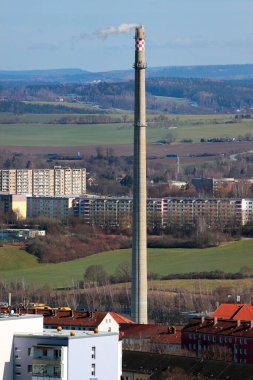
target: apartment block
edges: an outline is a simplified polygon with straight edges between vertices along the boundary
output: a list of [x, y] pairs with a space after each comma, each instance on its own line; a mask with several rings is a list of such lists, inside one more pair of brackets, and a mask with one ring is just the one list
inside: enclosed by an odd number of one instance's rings
[[220, 197], [222, 193], [231, 191], [232, 190], [238, 189], [241, 187], [248, 187], [252, 185], [253, 183], [253, 179], [251, 178], [207, 178], [201, 177], [203, 178], [194, 178], [192, 179], [192, 183], [195, 188], [197, 192], [203, 192], [211, 194], [216, 197]]
[[200, 318], [195, 318], [182, 329], [182, 348], [196, 353], [197, 356], [201, 358], [213, 358], [242, 363], [253, 364], [253, 321], [246, 321], [218, 318], [208, 318], [202, 317]]
[[47, 217], [51, 219], [57, 219], [64, 220], [72, 216], [72, 203], [74, 198], [68, 197], [27, 197], [27, 218], [34, 218], [38, 217], [43, 216]]
[[[1, 337], [0, 352], [0, 378], [4, 380], [16, 379], [15, 371], [19, 368], [18, 358], [20, 353], [21, 352], [13, 347], [13, 342], [14, 334], [17, 333], [26, 332], [27, 334], [32, 333], [38, 332], [43, 333], [43, 317], [38, 315], [21, 315], [12, 313], [10, 314], [0, 314], [0, 333]], [[16, 369], [14, 366], [14, 361], [16, 361]]]
[[6, 215], [12, 216], [10, 214], [15, 213], [17, 217], [17, 219], [25, 219], [27, 214], [27, 199], [25, 195], [20, 195], [10, 194], [2, 192], [1, 194], [0, 192], [0, 212]]
[[[204, 199], [200, 198], [149, 198], [147, 201], [147, 224], [149, 228], [163, 228], [175, 226], [187, 226], [191, 227], [204, 220], [207, 225], [224, 227], [229, 226], [237, 226], [246, 224], [253, 219], [253, 200], [247, 199], [213, 198]], [[75, 198], [73, 202], [73, 215], [81, 217], [87, 224], [96, 225], [103, 227], [111, 227], [130, 226], [132, 217], [132, 198], [87, 197], [83, 198]]]
[[14, 348], [17, 353], [14, 362], [15, 374], [13, 379], [24, 380], [70, 380], [74, 379], [101, 380], [120, 380], [122, 372], [122, 344], [117, 333], [102, 333], [90, 331], [74, 331], [64, 330], [59, 327], [57, 329], [44, 331], [43, 333], [25, 334], [15, 334], [14, 339]]
[[242, 223], [243, 225], [252, 224], [253, 222], [253, 199], [242, 199]]
[[132, 218], [132, 199], [125, 197], [120, 198], [102, 197], [97, 197], [93, 196], [95, 197], [77, 198], [73, 201], [73, 215], [78, 216], [83, 219], [85, 223], [100, 226], [105, 228], [107, 227], [130, 226]]
[[180, 226], [192, 226], [204, 220], [207, 225], [212, 226], [221, 226], [221, 227], [242, 225], [242, 200], [238, 199], [220, 198], [221, 199], [211, 198], [207, 199], [187, 198], [171, 198], [166, 200], [168, 205], [167, 219], [165, 222], [165, 226], [171, 226], [175, 225]]
[[0, 314], [0, 332], [1, 336], [0, 353], [0, 378], [3, 380], [70, 380], [74, 379], [103, 380], [120, 380], [122, 371], [122, 343], [119, 339], [119, 334], [111, 332], [101, 333], [97, 331], [74, 331], [64, 330], [58, 325], [56, 329], [43, 331], [43, 315], [23, 315], [17, 314], [12, 311], [10, 313]]
[[55, 166], [54, 169], [22, 169], [0, 170], [0, 191], [7, 192], [11, 194], [28, 194], [38, 196], [47, 196], [84, 195], [86, 192], [86, 168], [63, 168], [60, 166]]
[[17, 169], [16, 172], [16, 194], [31, 194], [33, 191], [32, 183], [33, 179], [33, 171], [30, 169]]
[[0, 191], [2, 192], [6, 192], [12, 194], [16, 194], [16, 171], [15, 169], [11, 169], [9, 170], [0, 170]]

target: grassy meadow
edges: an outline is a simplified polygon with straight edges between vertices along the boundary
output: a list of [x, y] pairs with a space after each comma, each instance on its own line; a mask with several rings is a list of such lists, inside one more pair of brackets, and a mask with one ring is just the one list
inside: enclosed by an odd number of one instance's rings
[[[104, 252], [84, 258], [57, 264], [41, 264], [32, 256], [20, 248], [8, 247], [0, 247], [0, 279], [8, 281], [24, 280], [28, 283], [35, 283], [41, 286], [46, 285], [54, 287], [70, 286], [74, 282], [82, 279], [86, 268], [90, 265], [97, 264], [102, 264], [109, 274], [113, 274], [120, 263], [131, 261], [131, 250], [127, 249]], [[163, 275], [179, 273], [219, 270], [236, 273], [245, 267], [249, 268], [253, 270], [253, 240], [247, 239], [212, 248], [200, 249], [148, 249], [148, 271]], [[167, 286], [173, 282], [170, 281], [159, 281], [162, 285]], [[175, 280], [183, 284], [194, 280]], [[225, 280], [213, 280], [212, 284], [217, 284], [221, 281], [223, 284]], [[245, 283], [253, 283], [253, 281], [246, 279]], [[235, 281], [230, 280], [226, 280], [231, 283], [235, 283]], [[210, 283], [209, 287], [215, 286]]]
[[[4, 113], [0, 113], [0, 145], [12, 146], [86, 146], [104, 144], [112, 145], [117, 144], [132, 144], [133, 140], [133, 123], [92, 124], [56, 124], [61, 117], [72, 115], [57, 114], [45, 114], [39, 115], [33, 114], [16, 116], [19, 123], [13, 122], [14, 115]], [[147, 143], [153, 143], [165, 139], [169, 134], [174, 136], [176, 142], [186, 139], [190, 139], [193, 141], [200, 141], [201, 138], [236, 136], [248, 133], [253, 133], [253, 127], [251, 119], [244, 119], [234, 123], [234, 115], [168, 115], [168, 118], [175, 120], [176, 127], [171, 130], [171, 124], [150, 122], [147, 129]], [[111, 118], [117, 115], [111, 114]], [[83, 115], [73, 115], [79, 117]]]

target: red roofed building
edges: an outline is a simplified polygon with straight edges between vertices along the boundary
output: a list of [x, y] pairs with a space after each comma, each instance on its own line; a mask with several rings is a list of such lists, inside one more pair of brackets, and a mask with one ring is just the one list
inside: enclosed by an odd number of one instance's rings
[[158, 352], [168, 352], [168, 351], [181, 349], [181, 332], [182, 326], [170, 326], [150, 324], [129, 324], [121, 326], [120, 331], [123, 336], [123, 348], [125, 349], [145, 351]]
[[[68, 308], [63, 308], [59, 309], [53, 308], [47, 307], [49, 308], [18, 308], [15, 312], [19, 314], [40, 314], [44, 316], [44, 329], [55, 329], [60, 325], [63, 329], [76, 330], [91, 330], [98, 329], [99, 332], [119, 332], [120, 324], [134, 324], [133, 321], [121, 315], [114, 312], [85, 311], [75, 311]], [[1, 312], [8, 313], [8, 308], [0, 308]]]
[[249, 304], [221, 304], [211, 316], [212, 317], [227, 319], [232, 319], [244, 321], [253, 321], [253, 306]]
[[119, 332], [119, 327], [121, 323], [128, 324], [128, 323], [133, 324], [134, 322], [116, 313], [112, 312], [84, 311], [73, 311], [67, 312], [57, 311], [51, 315], [44, 315], [44, 328], [56, 328], [60, 325], [63, 329], [78, 330], [93, 330], [97, 328], [100, 332]]
[[195, 318], [182, 329], [182, 348], [196, 353], [197, 357], [220, 359], [242, 363], [246, 363], [253, 364], [253, 321], [228, 320], [223, 318]]

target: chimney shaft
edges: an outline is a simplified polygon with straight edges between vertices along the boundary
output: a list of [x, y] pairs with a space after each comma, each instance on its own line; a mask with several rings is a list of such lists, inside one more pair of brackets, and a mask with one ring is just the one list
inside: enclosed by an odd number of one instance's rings
[[136, 323], [147, 324], [147, 237], [146, 214], [146, 201], [147, 197], [146, 192], [146, 110], [145, 87], [145, 72], [146, 68], [145, 57], [145, 43], [144, 28], [141, 26], [136, 28], [135, 39], [135, 61], [134, 65], [135, 73], [135, 99], [134, 122], [134, 173], [133, 196], [133, 232], [132, 255], [132, 317]]

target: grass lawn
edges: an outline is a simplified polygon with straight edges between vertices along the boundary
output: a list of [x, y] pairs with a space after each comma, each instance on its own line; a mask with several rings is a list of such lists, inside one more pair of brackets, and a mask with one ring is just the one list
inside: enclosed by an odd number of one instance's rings
[[[103, 265], [109, 274], [112, 274], [120, 263], [127, 261], [131, 262], [131, 250], [127, 249], [105, 252], [90, 256], [86, 258], [80, 259], [58, 264], [40, 264], [31, 256], [18, 248], [6, 247], [0, 249], [0, 279], [4, 279], [10, 281], [23, 279], [29, 283], [35, 283], [39, 285], [47, 285], [56, 287], [69, 286], [73, 281], [77, 281], [82, 279], [86, 268], [90, 265], [99, 264]], [[239, 272], [242, 267], [246, 267], [253, 268], [253, 240], [244, 240], [227, 244], [216, 248], [198, 249], [148, 249], [148, 270], [163, 275], [174, 273], [199, 272], [201, 271], [222, 270], [225, 272]], [[9, 264], [5, 264], [9, 251], [12, 256], [9, 260]]]

